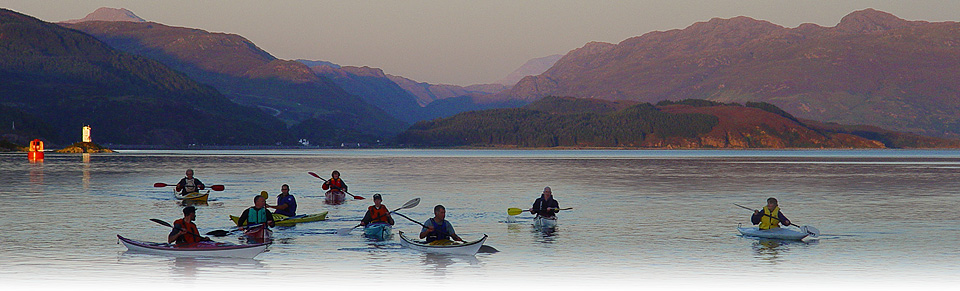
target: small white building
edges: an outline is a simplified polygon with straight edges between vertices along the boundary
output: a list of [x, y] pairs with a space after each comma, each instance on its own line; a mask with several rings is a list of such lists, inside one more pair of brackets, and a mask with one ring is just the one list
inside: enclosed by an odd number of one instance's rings
[[91, 128], [89, 125], [85, 125], [82, 129], [82, 142], [83, 142], [87, 143], [92, 142], [91, 133]]

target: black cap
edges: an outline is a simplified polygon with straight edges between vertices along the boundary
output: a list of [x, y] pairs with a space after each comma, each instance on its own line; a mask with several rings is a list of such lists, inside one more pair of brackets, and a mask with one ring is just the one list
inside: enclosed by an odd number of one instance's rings
[[381, 194], [378, 193], [373, 195], [373, 199], [378, 199], [382, 200], [382, 198]]

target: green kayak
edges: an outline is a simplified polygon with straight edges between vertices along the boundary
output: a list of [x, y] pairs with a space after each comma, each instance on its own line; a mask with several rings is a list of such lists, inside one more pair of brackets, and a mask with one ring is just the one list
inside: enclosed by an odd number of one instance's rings
[[[306, 214], [298, 215], [290, 217], [284, 215], [278, 214], [273, 214], [274, 221], [277, 226], [291, 226], [297, 224], [297, 223], [310, 222], [325, 220], [328, 213], [329, 212], [325, 211], [320, 213], [314, 214]], [[239, 217], [237, 216], [230, 215], [230, 219], [236, 224], [239, 220]]]

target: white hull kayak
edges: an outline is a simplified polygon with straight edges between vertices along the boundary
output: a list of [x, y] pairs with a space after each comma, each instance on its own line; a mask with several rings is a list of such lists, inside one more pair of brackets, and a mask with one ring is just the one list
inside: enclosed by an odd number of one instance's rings
[[482, 238], [475, 241], [450, 245], [430, 245], [422, 241], [412, 240], [406, 237], [402, 231], [400, 231], [399, 235], [401, 239], [401, 246], [424, 252], [432, 253], [458, 255], [468, 255], [472, 256], [476, 254], [483, 245], [488, 236], [485, 233]]
[[269, 244], [267, 243], [244, 245], [239, 245], [211, 242], [204, 242], [196, 243], [191, 246], [183, 247], [162, 243], [142, 242], [129, 239], [118, 235], [118, 239], [124, 244], [129, 251], [143, 253], [168, 256], [181, 257], [220, 257], [243, 258], [253, 258], [264, 251]]
[[558, 223], [556, 216], [552, 218], [540, 217], [539, 216], [534, 219], [534, 224], [533, 222], [534, 227], [538, 228], [539, 229], [551, 229], [557, 227]]
[[766, 230], [761, 230], [757, 227], [738, 227], [738, 231], [745, 236], [773, 239], [788, 240], [801, 240], [808, 236], [808, 233], [789, 228], [782, 227]]

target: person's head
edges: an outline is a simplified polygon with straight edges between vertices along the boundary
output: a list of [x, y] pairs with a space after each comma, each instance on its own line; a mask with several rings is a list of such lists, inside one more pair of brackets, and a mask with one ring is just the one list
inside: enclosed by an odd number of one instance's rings
[[193, 178], [194, 172], [192, 169], [187, 169], [185, 173], [186, 177], [189, 178]]
[[381, 194], [378, 193], [373, 195], [373, 201], [375, 205], [375, 206], [379, 207], [380, 206], [382, 202], [382, 198]]
[[441, 220], [445, 219], [445, 207], [442, 205], [436, 205], [434, 208], [435, 218], [439, 220]]
[[192, 206], [188, 206], [184, 208], [183, 209], [184, 218], [188, 218], [191, 221], [195, 220], [196, 216], [196, 208]]
[[289, 194], [289, 189], [290, 191], [289, 185], [285, 184], [284, 183], [281, 187], [281, 194]]
[[777, 207], [778, 207], [778, 202], [776, 198], [771, 197], [767, 199], [767, 208], [772, 210], [773, 209]]
[[258, 195], [254, 197], [254, 207], [257, 208], [261, 208], [265, 207], [266, 203], [266, 199], [261, 195]]
[[331, 176], [334, 178], [339, 178], [340, 174], [340, 172], [336, 170], [334, 170], [333, 172], [332, 170]]
[[545, 187], [542, 193], [542, 194], [544, 197], [544, 198], [548, 199], [552, 197], [552, 189], [549, 187]]

